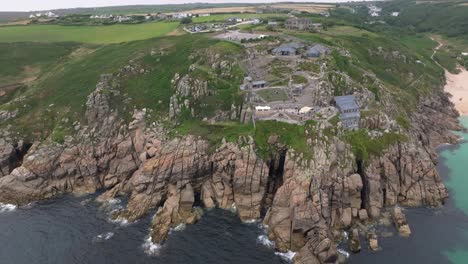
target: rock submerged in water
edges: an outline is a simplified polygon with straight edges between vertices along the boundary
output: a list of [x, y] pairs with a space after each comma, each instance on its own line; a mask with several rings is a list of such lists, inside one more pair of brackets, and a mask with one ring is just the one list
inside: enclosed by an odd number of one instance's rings
[[398, 230], [400, 235], [405, 237], [409, 237], [411, 235], [411, 231], [408, 223], [407, 222], [405, 214], [403, 213], [401, 208], [399, 207], [395, 207], [393, 210], [393, 218], [395, 225]]
[[348, 241], [348, 246], [350, 251], [354, 253], [357, 253], [361, 251], [361, 245], [359, 237], [359, 230], [357, 229], [353, 229], [351, 233], [350, 237]]
[[375, 230], [372, 230], [367, 233], [367, 239], [369, 244], [369, 248], [373, 251], [375, 251], [379, 250], [378, 239], [377, 232], [376, 234]]

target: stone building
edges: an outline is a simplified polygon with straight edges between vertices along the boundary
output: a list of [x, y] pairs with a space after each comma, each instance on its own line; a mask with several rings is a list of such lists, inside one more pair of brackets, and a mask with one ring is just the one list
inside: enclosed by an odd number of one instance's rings
[[295, 55], [298, 53], [297, 50], [304, 47], [304, 45], [297, 43], [292, 42], [292, 43], [283, 44], [280, 46], [272, 50], [273, 55], [280, 56], [286, 56]]
[[314, 23], [308, 18], [288, 18], [285, 23], [285, 27], [288, 29], [304, 30], [308, 30], [313, 28]]
[[340, 113], [340, 119], [344, 128], [347, 129], [359, 129], [360, 113], [360, 107], [357, 105], [356, 100], [354, 95], [347, 95], [345, 96], [338, 96], [334, 98], [335, 103]]

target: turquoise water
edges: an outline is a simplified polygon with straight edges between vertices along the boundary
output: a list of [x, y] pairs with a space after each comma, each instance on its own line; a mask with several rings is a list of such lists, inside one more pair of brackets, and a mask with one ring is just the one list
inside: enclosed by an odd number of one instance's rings
[[[447, 148], [440, 152], [440, 155], [444, 164], [448, 169], [448, 176], [445, 180], [445, 184], [449, 189], [456, 208], [460, 209], [464, 214], [468, 216], [468, 133], [464, 132], [458, 132], [457, 134], [463, 137], [464, 141], [457, 148]], [[458, 247], [452, 250], [445, 251], [444, 254], [449, 258], [452, 263], [468, 263], [468, 245], [458, 245]], [[468, 116], [460, 117], [461, 122], [465, 128], [468, 128]], [[468, 238], [468, 230], [459, 228], [460, 233], [465, 237]]]
[[[408, 238], [399, 237], [393, 226], [384, 228], [384, 230], [394, 233], [391, 237], [381, 237], [378, 242], [382, 250], [377, 252], [371, 252], [365, 246], [360, 253], [351, 255], [348, 263], [365, 264], [407, 264], [421, 263], [428, 264], [468, 264], [468, 133], [457, 132], [464, 139], [460, 144], [443, 146], [438, 151], [440, 159], [437, 169], [449, 190], [450, 196], [445, 205], [439, 209], [416, 208], [404, 209], [413, 234]], [[468, 117], [459, 118], [464, 127], [468, 128]]]

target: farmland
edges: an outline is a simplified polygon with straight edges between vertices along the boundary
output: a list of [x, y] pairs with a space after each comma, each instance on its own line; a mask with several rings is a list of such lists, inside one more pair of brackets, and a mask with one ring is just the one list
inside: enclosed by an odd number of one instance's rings
[[197, 17], [193, 19], [193, 22], [198, 23], [208, 22], [215, 21], [224, 21], [228, 19], [233, 17], [238, 18], [255, 18], [262, 19], [267, 18], [282, 17], [286, 17], [286, 14], [274, 13], [257, 14], [249, 13], [246, 13], [242, 14], [215, 14], [205, 17]]
[[0, 42], [24, 42], [28, 41], [33, 42], [76, 42], [100, 44], [105, 44], [126, 42], [130, 41], [148, 39], [165, 35], [176, 29], [179, 23], [177, 22], [154, 22], [135, 25], [122, 25], [100, 26], [71, 26], [49, 25], [10, 26], [0, 27]]

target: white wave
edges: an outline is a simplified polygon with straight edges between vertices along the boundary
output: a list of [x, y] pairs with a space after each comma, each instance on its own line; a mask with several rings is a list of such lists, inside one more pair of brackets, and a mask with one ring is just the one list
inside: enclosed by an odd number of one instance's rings
[[144, 250], [145, 253], [151, 256], [155, 256], [158, 255], [162, 247], [161, 245], [154, 243], [151, 240], [151, 236], [148, 236], [142, 246]]
[[343, 236], [344, 240], [348, 240], [349, 238], [348, 232], [344, 231], [343, 232]]
[[287, 250], [289, 251], [282, 253], [284, 252], [275, 252], [275, 256], [276, 255], [289, 262], [292, 262], [293, 259], [296, 254], [296, 252], [291, 251]]
[[129, 221], [126, 219], [122, 217], [118, 217], [115, 219], [109, 218], [108, 220], [112, 223], [119, 224], [121, 226], [127, 226], [129, 225]]
[[17, 206], [12, 204], [6, 204], [0, 203], [0, 213], [6, 212], [10, 212], [13, 211], [17, 209]]
[[169, 233], [169, 235], [173, 233], [172, 232], [182, 231], [185, 230], [186, 226], [186, 224], [182, 223], [178, 225], [174, 228], [170, 228]]
[[233, 213], [236, 213], [237, 212], [237, 208], [235, 203], [234, 203], [230, 206], [232, 207], [228, 209]]
[[180, 224], [174, 228], [174, 231], [181, 231], [185, 229], [186, 228], [186, 224], [182, 223]]
[[109, 200], [109, 203], [107, 205], [108, 211], [109, 209], [112, 213], [123, 209], [123, 206], [119, 203], [113, 202], [112, 204]]
[[342, 249], [338, 248], [337, 251], [341, 254], [347, 258], [351, 257], [350, 256], [350, 253]]
[[254, 224], [260, 222], [260, 219], [249, 219], [242, 222], [245, 224]]
[[114, 233], [112, 232], [108, 232], [106, 233], [100, 234], [96, 236], [95, 241], [97, 242], [101, 242], [105, 240], [108, 240], [114, 236]]
[[265, 232], [267, 232], [269, 228], [269, 226], [265, 224], [261, 223], [259, 223], [257, 227]]
[[119, 204], [122, 202], [120, 199], [116, 198], [111, 198], [113, 199], [108, 200], [108, 202], [110, 205], [114, 205]]
[[275, 242], [270, 240], [269, 239], [267, 235], [259, 235], [257, 238], [257, 244], [259, 244], [272, 248], [276, 247], [275, 246]]

